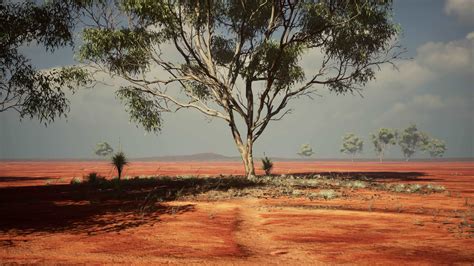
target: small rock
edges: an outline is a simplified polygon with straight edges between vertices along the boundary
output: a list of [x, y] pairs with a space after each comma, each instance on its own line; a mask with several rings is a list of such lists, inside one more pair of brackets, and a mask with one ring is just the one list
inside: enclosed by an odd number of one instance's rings
[[289, 252], [285, 250], [276, 250], [278, 251], [274, 251], [269, 254], [274, 255], [281, 255], [286, 254]]

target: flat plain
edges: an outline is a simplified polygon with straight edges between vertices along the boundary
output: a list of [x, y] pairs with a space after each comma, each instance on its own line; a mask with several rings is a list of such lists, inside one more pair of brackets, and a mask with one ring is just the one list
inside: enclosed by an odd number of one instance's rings
[[[0, 166], [0, 263], [71, 264], [103, 264], [107, 263], [152, 264], [335, 264], [453, 264], [474, 264], [474, 161], [387, 162], [308, 161], [302, 162], [275, 162], [273, 182], [286, 179], [323, 184], [310, 187], [293, 186], [289, 192], [281, 185], [263, 188], [253, 183], [238, 184], [234, 182], [220, 183], [208, 190], [199, 189], [215, 181], [200, 184], [200, 180], [230, 180], [243, 173], [240, 162], [133, 162], [125, 169], [124, 176], [128, 180], [157, 177], [156, 181], [122, 188], [119, 196], [109, 189], [69, 184], [73, 177], [83, 177], [93, 171], [110, 178], [115, 174], [109, 162], [93, 161], [1, 161]], [[398, 188], [426, 187], [440, 187], [444, 189], [432, 193], [398, 190]], [[329, 188], [339, 196], [332, 198], [311, 196]], [[165, 196], [149, 204], [148, 200], [155, 192]], [[171, 198], [166, 191], [177, 191]], [[362, 185], [348, 186], [354, 182], [361, 182]], [[278, 190], [280, 194], [272, 194], [272, 190]]]

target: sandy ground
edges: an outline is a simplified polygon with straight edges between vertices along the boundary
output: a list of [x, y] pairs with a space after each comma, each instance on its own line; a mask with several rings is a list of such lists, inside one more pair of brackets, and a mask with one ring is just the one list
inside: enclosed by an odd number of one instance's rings
[[[98, 202], [81, 200], [77, 191], [65, 184], [74, 176], [82, 176], [92, 171], [112, 175], [110, 164], [103, 162], [0, 162], [0, 263], [71, 264], [85, 263], [90, 264], [122, 263], [129, 264], [282, 264], [286, 265], [317, 264], [378, 264], [383, 265], [418, 264], [461, 264], [472, 265], [474, 261], [474, 242], [472, 226], [474, 211], [474, 162], [389, 162], [381, 164], [374, 162], [277, 162], [275, 172], [281, 174], [314, 172], [373, 177], [382, 182], [425, 183], [443, 184], [448, 192], [423, 195], [369, 190], [348, 191], [350, 196], [331, 200], [311, 200], [304, 198], [271, 198], [265, 199], [247, 198], [213, 201], [176, 201], [163, 203], [155, 212], [144, 215], [136, 212], [128, 202]], [[237, 163], [183, 163], [133, 162], [124, 175], [187, 175], [240, 174], [241, 165]]]

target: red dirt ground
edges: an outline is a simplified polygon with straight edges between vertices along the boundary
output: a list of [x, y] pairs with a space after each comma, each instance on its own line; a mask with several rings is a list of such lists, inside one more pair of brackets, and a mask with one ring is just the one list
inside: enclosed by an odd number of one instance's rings
[[[332, 200], [309, 200], [305, 198], [290, 198], [264, 199], [248, 198], [214, 201], [177, 201], [164, 203], [153, 213], [143, 216], [134, 211], [129, 203], [110, 201], [97, 203], [75, 199], [81, 192], [65, 184], [74, 176], [82, 176], [93, 171], [109, 176], [113, 173], [110, 165], [105, 162], [0, 162], [0, 263], [71, 264], [94, 264], [115, 263], [138, 264], [307, 264], [381, 264], [385, 265], [416, 264], [461, 264], [472, 265], [474, 261], [474, 232], [472, 227], [474, 212], [474, 162], [354, 162], [276, 162], [275, 173], [282, 174], [314, 172], [374, 177], [381, 182], [425, 183], [441, 184], [447, 188], [448, 192], [422, 195], [369, 190], [348, 191], [349, 196]], [[177, 163], [133, 162], [126, 170], [125, 175], [232, 175], [243, 174], [239, 162], [181, 162]]]

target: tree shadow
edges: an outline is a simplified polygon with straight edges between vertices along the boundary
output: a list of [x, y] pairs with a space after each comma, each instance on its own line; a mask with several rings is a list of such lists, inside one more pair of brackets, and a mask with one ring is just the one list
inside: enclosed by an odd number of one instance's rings
[[44, 181], [51, 180], [51, 177], [16, 177], [4, 176], [0, 176], [0, 183], [7, 182], [16, 182], [35, 181]]
[[166, 214], [177, 215], [194, 210], [194, 205], [188, 204], [177, 206], [165, 203], [189, 195], [194, 195], [212, 190], [225, 191], [231, 189], [240, 189], [262, 185], [243, 178], [223, 177], [221, 178], [163, 178], [123, 180], [117, 189], [117, 181], [108, 181], [101, 184], [61, 185], [18, 187], [5, 187], [0, 189], [0, 232], [7, 232], [22, 235], [36, 233], [49, 233], [62, 232], [95, 234], [105, 232], [120, 231], [148, 224], [151, 225], [160, 221], [160, 216]]

